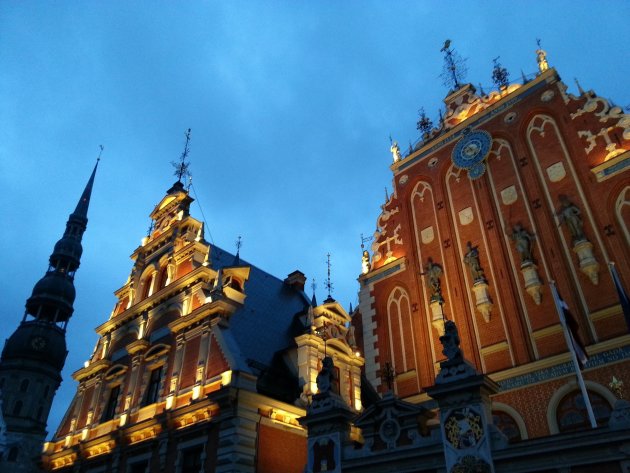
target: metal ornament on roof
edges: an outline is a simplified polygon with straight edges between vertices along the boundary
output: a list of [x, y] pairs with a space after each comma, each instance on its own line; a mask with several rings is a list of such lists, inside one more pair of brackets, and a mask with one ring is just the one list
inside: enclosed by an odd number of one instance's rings
[[489, 153], [492, 142], [492, 137], [488, 132], [480, 130], [465, 132], [463, 136], [456, 145], [452, 153], [452, 162], [457, 167], [466, 170], [470, 179], [474, 180], [479, 178], [485, 173], [486, 169], [484, 162]]

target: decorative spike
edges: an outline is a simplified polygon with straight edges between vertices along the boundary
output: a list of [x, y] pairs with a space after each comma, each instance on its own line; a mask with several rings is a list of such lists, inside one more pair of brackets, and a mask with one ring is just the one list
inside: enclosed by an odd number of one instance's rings
[[521, 72], [522, 84], [524, 85], [528, 83], [529, 81], [526, 76], [523, 70], [521, 68]]
[[479, 90], [480, 97], [481, 96], [485, 96], [486, 94], [481, 84], [481, 83], [478, 84]]
[[574, 78], [574, 80], [577, 86], [580, 96], [582, 96], [586, 93], [585, 92], [581, 86], [577, 78]]

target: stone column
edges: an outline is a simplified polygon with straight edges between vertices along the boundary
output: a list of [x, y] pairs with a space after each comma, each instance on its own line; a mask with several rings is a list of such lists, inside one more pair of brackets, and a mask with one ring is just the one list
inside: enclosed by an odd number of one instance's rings
[[498, 392], [498, 385], [485, 375], [477, 373], [471, 364], [465, 360], [459, 347], [459, 339], [455, 323], [448, 320], [445, 324], [445, 333], [440, 339], [444, 347], [443, 353], [447, 356], [447, 360], [440, 363], [441, 369], [435, 381], [435, 385], [426, 390], [429, 395], [438, 402], [440, 413], [440, 422], [446, 466], [446, 471], [465, 471], [494, 472], [492, 453], [493, 441], [505, 445], [507, 441], [492, 423], [490, 395]]

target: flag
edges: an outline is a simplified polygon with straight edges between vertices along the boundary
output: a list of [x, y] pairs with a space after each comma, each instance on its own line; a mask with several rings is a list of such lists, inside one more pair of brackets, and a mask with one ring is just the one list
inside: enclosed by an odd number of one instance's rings
[[568, 348], [572, 349], [576, 356], [580, 369], [583, 369], [588, 361], [588, 357], [585, 346], [579, 335], [579, 326], [576, 319], [570, 311], [565, 301], [561, 298], [556, 289], [555, 284], [551, 284], [551, 286], [559, 315], [565, 322], [563, 325], [566, 329], [571, 346]]
[[578, 333], [578, 325], [576, 320], [571, 313], [567, 305], [561, 298], [558, 293], [554, 282], [550, 280], [550, 286], [553, 298], [564, 333], [566, 342], [569, 349], [576, 374], [576, 376], [584, 401], [592, 429], [597, 427], [597, 423], [581, 371], [585, 366], [588, 361], [588, 357], [584, 345], [581, 340]]
[[614, 262], [609, 262], [609, 267], [611, 274], [618, 296], [628, 331], [630, 332], [630, 299], [623, 286], [620, 279], [615, 266]]

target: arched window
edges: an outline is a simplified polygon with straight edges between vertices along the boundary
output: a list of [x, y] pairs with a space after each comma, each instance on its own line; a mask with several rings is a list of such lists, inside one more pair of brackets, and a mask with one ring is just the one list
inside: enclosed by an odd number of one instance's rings
[[18, 400], [15, 404], [14, 406], [12, 415], [15, 416], [19, 416], [21, 412], [23, 406], [23, 402], [20, 400]]
[[512, 416], [507, 413], [503, 411], [493, 411], [492, 414], [493, 418], [493, 422], [498, 429], [508, 438], [509, 443], [517, 442], [522, 440], [520, 429], [516, 421]]
[[[559, 403], [556, 410], [556, 416], [559, 432], [566, 432], [587, 429], [591, 427], [583, 397], [580, 391], [572, 391], [565, 396]], [[598, 426], [602, 426], [606, 425], [611, 413], [611, 406], [605, 398], [596, 392], [588, 391], [589, 397]]]

